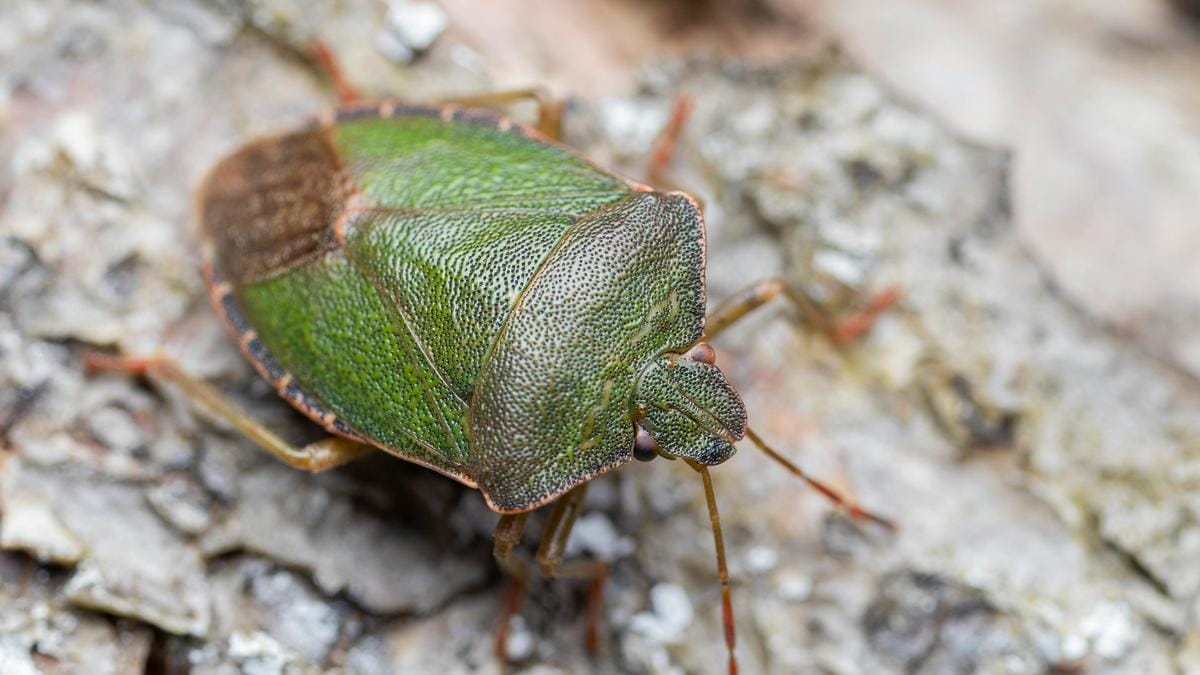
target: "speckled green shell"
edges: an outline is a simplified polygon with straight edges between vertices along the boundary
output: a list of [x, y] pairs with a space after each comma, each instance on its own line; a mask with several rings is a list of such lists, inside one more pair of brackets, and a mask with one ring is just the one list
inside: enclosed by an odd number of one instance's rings
[[[636, 423], [650, 405], [638, 399], [639, 379], [667, 354], [683, 352], [701, 337], [704, 311], [704, 228], [696, 202], [682, 193], [661, 193], [611, 174], [526, 128], [481, 111], [390, 104], [343, 111], [304, 130], [251, 143], [219, 163], [199, 190], [199, 215], [209, 255], [207, 272], [213, 300], [250, 360], [287, 400], [334, 433], [364, 441], [479, 488], [493, 509], [502, 512], [526, 511], [631, 458]], [[737, 394], [723, 394], [719, 428], [733, 430], [693, 453], [708, 464], [728, 458], [746, 420]]]

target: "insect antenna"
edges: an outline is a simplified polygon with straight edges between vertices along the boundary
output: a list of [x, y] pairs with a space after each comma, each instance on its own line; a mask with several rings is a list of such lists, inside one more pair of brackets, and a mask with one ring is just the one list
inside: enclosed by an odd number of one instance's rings
[[780, 464], [791, 473], [804, 481], [833, 503], [845, 509], [854, 518], [872, 521], [892, 531], [897, 529], [895, 523], [889, 519], [864, 509], [858, 503], [811, 476], [769, 446], [751, 429], [747, 426], [744, 436], [769, 457]]
[[710, 475], [706, 466], [689, 460], [684, 460], [702, 476], [714, 540], [718, 571], [722, 595], [722, 617], [728, 654], [728, 675], [738, 675], [738, 666], [735, 654], [736, 634], [731, 595], [731, 591], [723, 538], [715, 495]]

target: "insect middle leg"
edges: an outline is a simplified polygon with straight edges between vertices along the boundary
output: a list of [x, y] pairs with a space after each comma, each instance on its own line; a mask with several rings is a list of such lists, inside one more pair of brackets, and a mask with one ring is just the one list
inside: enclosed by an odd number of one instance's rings
[[[552, 97], [546, 89], [537, 87], [509, 90], [503, 90], [461, 97], [445, 98], [441, 102], [468, 106], [489, 107], [502, 106], [516, 101], [533, 100], [538, 106], [537, 130], [556, 141], [562, 141], [562, 119], [564, 107], [563, 101]], [[347, 77], [332, 49], [321, 40], [312, 40], [308, 46], [310, 56], [331, 81], [337, 93], [340, 105], [350, 105], [360, 101], [363, 97]]]
[[92, 352], [84, 357], [84, 367], [90, 371], [116, 371], [134, 375], [143, 375], [169, 382], [177, 387], [196, 405], [212, 415], [223, 420], [277, 458], [292, 467], [312, 472], [319, 472], [339, 466], [374, 450], [372, 446], [349, 439], [334, 436], [300, 447], [295, 446], [277, 435], [215, 388], [184, 371], [177, 362], [167, 356], [131, 357], [114, 356]]
[[[871, 298], [863, 309], [849, 316], [837, 320], [829, 318], [818, 302], [803, 292], [791, 287], [781, 279], [769, 278], [739, 292], [723, 303], [706, 319], [705, 338], [710, 339], [755, 309], [782, 295], [796, 308], [802, 319], [824, 334], [836, 345], [843, 345], [853, 341], [869, 331], [876, 317], [900, 299], [899, 289], [890, 288]], [[691, 97], [682, 94], [675, 101], [672, 111], [651, 152], [647, 165], [647, 177], [656, 186], [677, 189], [676, 182], [668, 175], [668, 168], [677, 150], [684, 126], [692, 109]]]
[[523, 601], [530, 574], [528, 563], [514, 554], [514, 549], [519, 543], [530, 512], [502, 515], [493, 533], [493, 554], [498, 564], [508, 577], [508, 586], [500, 612], [494, 637], [494, 652], [498, 660], [502, 662], [507, 661], [507, 642], [512, 619], [518, 612]]
[[736, 293], [719, 305], [705, 320], [705, 339], [711, 339], [751, 312], [781, 296], [787, 299], [795, 308], [801, 319], [821, 332], [837, 347], [854, 341], [869, 331], [877, 316], [900, 301], [900, 291], [895, 288], [889, 288], [872, 297], [863, 308], [848, 316], [837, 319], [831, 318], [819, 304], [805, 293], [792, 287], [781, 278], [770, 278], [758, 282]]
[[[567, 542], [581, 508], [586, 490], [586, 483], [575, 488], [558, 499], [553, 506], [535, 558], [538, 568], [544, 576], [551, 578], [583, 579], [590, 582], [586, 609], [585, 644], [589, 652], [595, 652], [599, 645], [599, 626], [601, 615], [603, 591], [609, 575], [608, 565], [602, 561], [594, 560], [563, 561]], [[507, 639], [512, 618], [520, 609], [532, 572], [527, 560], [514, 553], [529, 513], [502, 515], [494, 533], [494, 554], [500, 566], [509, 576], [509, 585], [501, 611], [495, 639], [495, 653], [500, 660], [507, 659]]]
[[561, 141], [563, 134], [563, 122], [564, 102], [551, 96], [546, 89], [539, 87], [487, 92], [468, 96], [443, 99], [442, 102], [468, 106], [491, 107], [501, 106], [518, 101], [529, 100], [535, 101], [538, 107], [538, 120], [536, 127], [540, 132], [557, 141]]

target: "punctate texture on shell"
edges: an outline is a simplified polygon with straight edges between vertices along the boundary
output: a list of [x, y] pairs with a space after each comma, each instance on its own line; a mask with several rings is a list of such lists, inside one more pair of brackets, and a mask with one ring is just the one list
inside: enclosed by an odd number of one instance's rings
[[[386, 104], [340, 111], [330, 120], [305, 130], [253, 142], [216, 164], [199, 192], [201, 226], [213, 250], [209, 281], [215, 303], [249, 358], [284, 397], [329, 431], [373, 444], [480, 488], [489, 505], [502, 512], [524, 511], [548, 502], [571, 487], [632, 459], [638, 380], [667, 351], [685, 352], [701, 335], [704, 312], [704, 227], [696, 201], [681, 193], [659, 193], [599, 169], [579, 155], [501, 117], [475, 110]], [[679, 453], [716, 464], [733, 454], [724, 427], [689, 434], [684, 424]], [[737, 394], [724, 381], [719, 388], [698, 386], [701, 401], [734, 407], [745, 420]], [[667, 371], [666, 384], [646, 391], [657, 396], [676, 385]], [[691, 417], [708, 420], [703, 408]]]

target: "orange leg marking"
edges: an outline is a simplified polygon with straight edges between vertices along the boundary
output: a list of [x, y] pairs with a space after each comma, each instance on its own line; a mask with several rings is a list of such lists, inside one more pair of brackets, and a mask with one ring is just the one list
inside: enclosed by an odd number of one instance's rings
[[158, 356], [140, 357], [130, 357], [107, 354], [99, 352], [89, 351], [83, 355], [83, 367], [87, 373], [92, 374], [103, 372], [118, 372], [136, 376], [144, 376], [162, 358]]
[[585, 630], [585, 646], [589, 653], [596, 654], [599, 650], [599, 630], [602, 619], [603, 602], [604, 592], [609, 576], [608, 568], [605, 564], [592, 581], [588, 589], [587, 606], [587, 620]]

